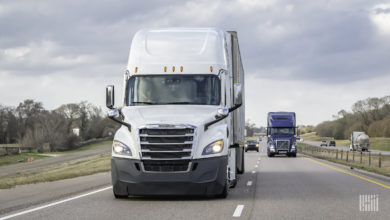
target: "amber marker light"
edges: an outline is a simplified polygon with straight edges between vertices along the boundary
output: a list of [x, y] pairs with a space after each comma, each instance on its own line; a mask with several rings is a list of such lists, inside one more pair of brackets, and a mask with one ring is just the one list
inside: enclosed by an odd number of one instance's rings
[[175, 72], [175, 66], [172, 67], [172, 72]]
[[139, 72], [138, 71], [138, 67], [135, 67], [135, 73]]
[[183, 66], [180, 67], [180, 72], [183, 72]]
[[164, 70], [164, 72], [167, 72], [167, 67], [165, 65]]
[[213, 66], [210, 66], [210, 72], [213, 72]]

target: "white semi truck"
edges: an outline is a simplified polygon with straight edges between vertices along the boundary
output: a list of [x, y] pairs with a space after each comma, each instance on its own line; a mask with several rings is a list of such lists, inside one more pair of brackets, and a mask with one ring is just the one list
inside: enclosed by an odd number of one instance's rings
[[233, 31], [224, 31], [214, 28], [167, 28], [163, 29], [145, 29], [137, 32], [132, 41], [128, 63], [124, 78], [123, 99], [119, 108], [114, 108], [114, 85], [106, 86], [106, 103], [109, 117], [122, 125], [115, 134], [112, 147], [111, 172], [114, 196], [118, 198], [133, 195], [198, 195], [226, 197], [230, 188], [237, 184], [237, 174], [244, 173], [244, 132], [245, 128], [244, 89], [244, 73], [238, 43], [237, 33]]
[[350, 151], [369, 151], [370, 148], [369, 137], [365, 132], [355, 131], [353, 131], [351, 135], [351, 138]]

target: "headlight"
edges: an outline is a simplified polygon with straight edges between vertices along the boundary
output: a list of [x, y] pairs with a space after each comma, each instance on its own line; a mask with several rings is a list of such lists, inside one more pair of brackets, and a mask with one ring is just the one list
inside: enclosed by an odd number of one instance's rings
[[223, 141], [221, 140], [214, 142], [205, 147], [203, 151], [202, 155], [206, 155], [215, 154], [222, 152], [223, 148]]
[[246, 145], [245, 143], [245, 147], [248, 147], [247, 143]]
[[119, 155], [128, 156], [132, 156], [132, 153], [129, 147], [122, 143], [118, 141], [114, 141], [112, 147], [113, 153]]
[[271, 152], [275, 152], [275, 148], [273, 144], [272, 146], [271, 144], [270, 149]]
[[257, 149], [259, 146], [259, 144], [256, 144]]
[[295, 149], [296, 147], [294, 143], [292, 146], [292, 149]]

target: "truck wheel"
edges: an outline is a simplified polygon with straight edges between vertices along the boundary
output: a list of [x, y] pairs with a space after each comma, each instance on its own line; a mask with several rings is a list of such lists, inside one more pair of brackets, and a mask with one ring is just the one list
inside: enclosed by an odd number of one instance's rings
[[296, 153], [292, 153], [292, 157], [296, 157]]
[[237, 184], [237, 179], [236, 179], [230, 182], [230, 188], [235, 188]]
[[117, 199], [121, 199], [129, 197], [127, 196], [129, 195], [125, 195], [117, 194], [115, 192], [115, 188], [113, 191], [114, 197]]
[[275, 155], [271, 153], [267, 153], [268, 158], [269, 157], [273, 157]]
[[215, 195], [216, 198], [227, 198], [229, 191], [229, 182], [227, 178], [228, 177], [224, 177], [226, 178], [225, 185], [224, 185], [222, 193], [220, 194]]
[[244, 160], [245, 157], [243, 152], [242, 154], [241, 165], [241, 169], [240, 171], [237, 167], [236, 172], [238, 174], [243, 174], [245, 171], [245, 158]]

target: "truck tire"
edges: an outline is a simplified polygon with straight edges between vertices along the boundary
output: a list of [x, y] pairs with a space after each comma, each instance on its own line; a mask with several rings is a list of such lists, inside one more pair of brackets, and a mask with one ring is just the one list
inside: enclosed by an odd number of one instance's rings
[[273, 154], [268, 152], [267, 155], [269, 157], [273, 157], [275, 155]]
[[229, 191], [229, 182], [227, 178], [227, 175], [225, 178], [225, 184], [223, 188], [223, 191], [219, 194], [215, 195], [216, 198], [227, 198]]
[[113, 186], [113, 191], [114, 197], [117, 199], [121, 199], [129, 197], [128, 196], [127, 194], [119, 194], [115, 193], [116, 189], [115, 191], [115, 186]]
[[296, 153], [292, 153], [291, 155], [292, 157], [296, 157]]
[[230, 188], [235, 188], [237, 184], [238, 180], [237, 182], [237, 179], [236, 179], [230, 182]]
[[240, 171], [237, 167], [237, 174], [243, 174], [245, 171], [245, 160], [244, 151], [242, 154], [241, 166], [241, 170]]

